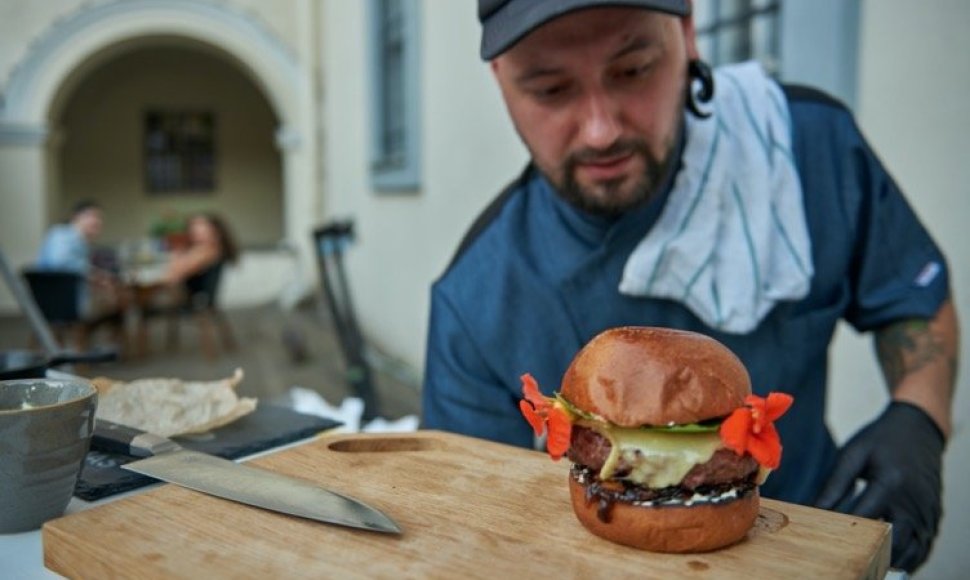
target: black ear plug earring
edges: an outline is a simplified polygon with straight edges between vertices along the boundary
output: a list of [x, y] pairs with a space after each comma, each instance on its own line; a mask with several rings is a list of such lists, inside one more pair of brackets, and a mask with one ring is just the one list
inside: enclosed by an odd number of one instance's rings
[[[712, 100], [714, 93], [714, 81], [711, 69], [709, 65], [700, 59], [694, 59], [689, 62], [688, 69], [688, 78], [689, 80], [686, 105], [689, 111], [695, 116], [701, 118], [708, 118], [712, 114], [708, 111], [703, 111], [698, 107], [698, 103], [706, 104]], [[699, 82], [700, 86], [695, 95], [694, 89], [695, 81]]]

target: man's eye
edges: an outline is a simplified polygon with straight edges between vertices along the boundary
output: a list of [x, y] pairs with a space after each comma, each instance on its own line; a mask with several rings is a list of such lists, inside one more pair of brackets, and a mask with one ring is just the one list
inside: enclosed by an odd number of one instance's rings
[[644, 65], [630, 67], [623, 69], [619, 76], [626, 78], [631, 78], [629, 79], [638, 78], [644, 76], [649, 72], [651, 67], [648, 63]]
[[564, 84], [555, 84], [536, 88], [533, 92], [538, 98], [545, 99], [551, 99], [562, 95], [566, 92], [568, 87]]

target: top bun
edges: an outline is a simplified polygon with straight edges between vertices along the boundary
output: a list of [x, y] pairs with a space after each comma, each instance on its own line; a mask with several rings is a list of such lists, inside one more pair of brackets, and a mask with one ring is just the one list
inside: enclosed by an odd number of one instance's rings
[[745, 397], [751, 393], [750, 379], [741, 361], [726, 347], [716, 340], [698, 333], [663, 328], [643, 327], [621, 327], [605, 331], [595, 337], [576, 355], [564, 376], [561, 387], [561, 395], [579, 409], [600, 416], [610, 422], [623, 427], [658, 426], [670, 424], [687, 424], [724, 416], [743, 405]]

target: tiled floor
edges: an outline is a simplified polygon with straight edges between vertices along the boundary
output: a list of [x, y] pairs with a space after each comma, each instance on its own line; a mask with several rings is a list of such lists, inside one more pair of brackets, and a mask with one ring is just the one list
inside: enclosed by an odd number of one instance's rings
[[[178, 348], [171, 352], [166, 346], [164, 321], [156, 321], [151, 328], [149, 354], [143, 358], [130, 358], [75, 370], [89, 376], [102, 376], [122, 380], [149, 377], [174, 377], [199, 380], [208, 380], [230, 376], [236, 367], [244, 369], [245, 379], [238, 389], [241, 395], [257, 397], [265, 402], [284, 403], [289, 401], [287, 393], [292, 386], [300, 386], [316, 391], [332, 404], [338, 404], [344, 397], [352, 395], [344, 374], [344, 364], [338, 340], [327, 315], [313, 304], [309, 304], [288, 315], [273, 306], [231, 310], [227, 314], [239, 347], [235, 352], [225, 353], [215, 360], [209, 360], [202, 354], [195, 324], [187, 319], [181, 322]], [[380, 404], [376, 414], [389, 419], [419, 412], [419, 396], [414, 371], [384, 362], [374, 374]], [[28, 348], [30, 330], [25, 318], [7, 315], [0, 317], [0, 350]], [[295, 343], [304, 345], [306, 357], [299, 361], [293, 356]], [[102, 332], [94, 337], [95, 344], [108, 342], [107, 333]], [[293, 336], [302, 337], [294, 342]]]

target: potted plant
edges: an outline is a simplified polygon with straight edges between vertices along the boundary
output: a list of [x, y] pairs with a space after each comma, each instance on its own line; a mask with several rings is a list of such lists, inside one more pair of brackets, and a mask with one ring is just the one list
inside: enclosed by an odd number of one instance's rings
[[185, 217], [178, 213], [170, 210], [154, 221], [150, 228], [150, 234], [152, 238], [158, 240], [163, 248], [168, 251], [175, 251], [183, 249], [188, 245], [187, 221]]

